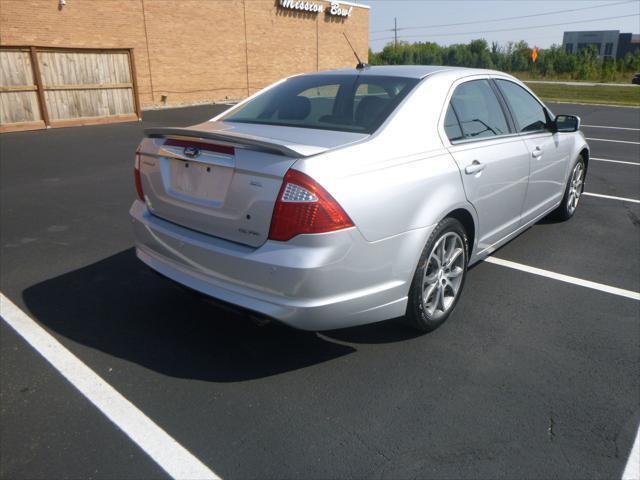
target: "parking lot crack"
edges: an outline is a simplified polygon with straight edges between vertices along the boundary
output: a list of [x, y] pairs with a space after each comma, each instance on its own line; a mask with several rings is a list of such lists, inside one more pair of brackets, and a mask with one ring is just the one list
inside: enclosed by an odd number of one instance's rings
[[390, 462], [393, 460], [388, 456], [386, 455], [382, 449], [374, 445], [372, 445], [361, 436], [357, 431], [351, 430], [347, 430], [346, 433], [353, 438], [367, 450], [380, 457], [386, 462]]
[[629, 206], [625, 204], [624, 206], [628, 216], [632, 224], [636, 227], [640, 227], [640, 218], [631, 210]]
[[551, 441], [553, 441], [555, 437], [555, 430], [554, 432], [555, 423], [552, 412], [549, 415], [548, 431], [548, 435]]

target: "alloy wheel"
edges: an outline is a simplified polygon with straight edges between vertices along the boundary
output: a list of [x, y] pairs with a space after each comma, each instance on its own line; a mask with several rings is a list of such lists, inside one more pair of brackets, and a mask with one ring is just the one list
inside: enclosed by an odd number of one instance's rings
[[580, 197], [582, 193], [584, 178], [584, 167], [582, 162], [578, 162], [574, 168], [570, 181], [569, 188], [569, 194], [567, 202], [567, 209], [569, 214], [573, 214], [577, 207]]
[[465, 250], [462, 238], [456, 232], [448, 232], [441, 236], [436, 243], [429, 256], [424, 272], [422, 287], [422, 301], [425, 312], [434, 320], [443, 316], [452, 308], [459, 293], [465, 271]]

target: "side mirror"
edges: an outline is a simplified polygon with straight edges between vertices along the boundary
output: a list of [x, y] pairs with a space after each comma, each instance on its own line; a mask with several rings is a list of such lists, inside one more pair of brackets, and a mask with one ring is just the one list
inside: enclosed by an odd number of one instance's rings
[[554, 120], [553, 124], [555, 132], [575, 132], [580, 129], [581, 121], [579, 117], [572, 115], [557, 115]]

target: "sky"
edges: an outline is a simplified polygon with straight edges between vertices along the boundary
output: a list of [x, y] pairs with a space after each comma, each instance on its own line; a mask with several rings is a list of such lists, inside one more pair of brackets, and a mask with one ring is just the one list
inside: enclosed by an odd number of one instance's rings
[[[471, 39], [483, 38], [490, 43], [495, 41], [503, 45], [510, 41], [524, 40], [532, 46], [543, 48], [562, 43], [563, 32], [581, 30], [619, 30], [623, 32], [640, 33], [640, 0], [433, 0], [356, 0], [360, 4], [370, 5], [370, 48], [375, 52], [380, 51], [386, 43], [393, 41], [394, 16], [397, 20], [398, 39], [411, 42], [418, 41], [430, 41], [445, 45], [457, 43], [468, 43]], [[503, 19], [507, 17], [517, 17], [530, 16], [527, 18]]]

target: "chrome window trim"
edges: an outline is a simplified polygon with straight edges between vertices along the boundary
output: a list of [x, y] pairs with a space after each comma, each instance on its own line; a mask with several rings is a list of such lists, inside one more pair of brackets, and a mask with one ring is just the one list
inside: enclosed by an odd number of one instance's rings
[[544, 130], [539, 130], [535, 131], [518, 133], [519, 136], [527, 136], [544, 134], [548, 134], [553, 135], [555, 132], [546, 129]]
[[476, 138], [471, 138], [459, 140], [449, 141], [450, 145], [454, 146], [462, 144], [467, 144], [479, 142], [483, 142], [500, 139], [520, 137], [521, 135], [517, 133], [510, 133], [488, 137]]

